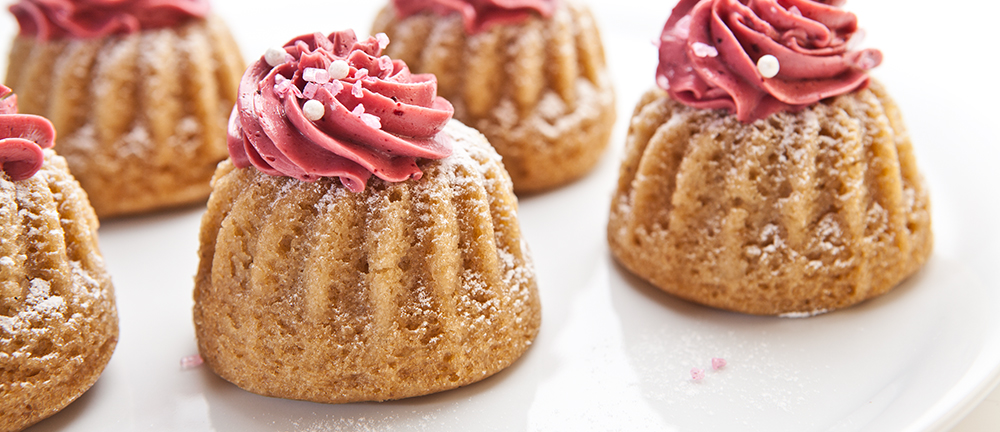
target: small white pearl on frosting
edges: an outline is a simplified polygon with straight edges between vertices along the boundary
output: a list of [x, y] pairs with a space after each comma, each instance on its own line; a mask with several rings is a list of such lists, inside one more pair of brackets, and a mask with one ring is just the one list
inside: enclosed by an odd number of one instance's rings
[[780, 70], [780, 64], [778, 60], [775, 56], [769, 54], [764, 56], [763, 56], [758, 60], [757, 65], [758, 70], [764, 78], [772, 78], [776, 76]]
[[279, 65], [285, 62], [287, 54], [283, 47], [271, 47], [267, 49], [264, 55], [264, 59], [270, 66], [274, 67]]
[[325, 108], [323, 104], [316, 100], [309, 100], [305, 102], [302, 108], [303, 113], [306, 119], [310, 121], [316, 121], [320, 119], [324, 116], [325, 112]]
[[350, 72], [350, 67], [346, 61], [342, 60], [336, 60], [331, 63], [328, 69], [331, 79], [338, 80], [346, 78]]

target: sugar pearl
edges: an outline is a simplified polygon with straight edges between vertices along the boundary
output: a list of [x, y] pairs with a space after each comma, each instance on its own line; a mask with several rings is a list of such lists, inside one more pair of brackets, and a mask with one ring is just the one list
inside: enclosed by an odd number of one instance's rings
[[312, 121], [316, 121], [322, 118], [325, 114], [325, 109], [324, 105], [320, 102], [316, 100], [309, 100], [305, 102], [302, 108], [303, 113], [306, 119]]
[[350, 66], [346, 61], [342, 60], [336, 60], [331, 63], [328, 69], [331, 80], [332, 79], [338, 80], [346, 78], [350, 72]]
[[281, 47], [271, 47], [267, 49], [264, 55], [264, 59], [270, 66], [274, 67], [284, 63], [286, 60], [287, 52]]
[[776, 76], [780, 70], [780, 64], [778, 60], [775, 56], [769, 54], [763, 56], [758, 60], [757, 65], [758, 70], [764, 78], [772, 78]]

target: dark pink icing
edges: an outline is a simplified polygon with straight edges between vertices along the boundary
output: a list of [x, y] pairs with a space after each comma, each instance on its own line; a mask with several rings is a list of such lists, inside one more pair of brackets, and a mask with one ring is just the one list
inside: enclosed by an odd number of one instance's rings
[[50, 148], [54, 145], [55, 131], [51, 123], [46, 119], [37, 115], [17, 114], [17, 100], [8, 87], [0, 85], [0, 163], [4, 172], [14, 181], [24, 180], [33, 176], [42, 166], [44, 159], [43, 148]]
[[48, 40], [64, 38], [94, 38], [117, 34], [135, 33], [141, 30], [172, 27], [192, 19], [205, 17], [209, 11], [208, 0], [21, 0], [9, 8], [20, 24], [20, 35], [34, 37], [40, 40]]
[[458, 12], [462, 17], [467, 33], [477, 33], [496, 24], [508, 24], [522, 22], [533, 14], [537, 14], [545, 18], [551, 17], [556, 7], [557, 0], [392, 0], [397, 12], [403, 18], [420, 12], [429, 11], [443, 16]]
[[[231, 157], [237, 168], [252, 166], [269, 175], [294, 177], [304, 181], [314, 181], [321, 177], [338, 177], [347, 188], [355, 192], [363, 191], [368, 179], [372, 174], [386, 181], [397, 182], [420, 177], [421, 172], [416, 163], [416, 158], [441, 159], [451, 154], [451, 141], [440, 132], [453, 115], [453, 106], [446, 100], [437, 96], [437, 78], [429, 74], [413, 75], [403, 61], [380, 57], [383, 47], [375, 37], [359, 42], [352, 30], [325, 35], [318, 33], [295, 38], [284, 46], [286, 54], [284, 62], [272, 68], [263, 56], [247, 70], [242, 79], [236, 105], [230, 118], [228, 146]], [[344, 60], [350, 65], [348, 76], [318, 87], [311, 98], [306, 97], [308, 83], [304, 78], [307, 68], [326, 70], [335, 60]], [[309, 99], [323, 103], [325, 114], [316, 121], [307, 120], [302, 108]]]
[[[743, 122], [751, 122], [783, 110], [796, 111], [825, 98], [847, 93], [866, 87], [869, 81], [867, 71], [881, 63], [882, 55], [877, 49], [852, 51], [849, 43], [858, 30], [856, 16], [839, 8], [844, 0], [681, 0], [666, 23], [660, 41], [657, 81], [673, 98], [692, 107], [730, 110]], [[769, 54], [777, 57], [781, 70], [772, 78], [763, 77], [757, 67], [758, 59]]]

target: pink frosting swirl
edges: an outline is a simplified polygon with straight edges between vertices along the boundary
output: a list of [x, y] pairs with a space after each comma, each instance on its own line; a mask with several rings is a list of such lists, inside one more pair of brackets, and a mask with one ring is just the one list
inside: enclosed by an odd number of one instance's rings
[[[839, 8], [844, 0], [682, 0], [674, 9], [663, 30], [660, 41], [657, 83], [678, 101], [697, 108], [724, 109], [734, 112], [741, 122], [751, 122], [782, 110], [796, 111], [825, 98], [847, 93], [866, 87], [869, 79], [866, 71], [881, 64], [882, 53], [873, 49], [853, 51], [852, 47], [864, 34], [858, 30], [856, 16]], [[762, 72], [774, 73], [779, 65], [776, 75], [769, 77]]]
[[40, 40], [48, 40], [64, 38], [74, 38], [78, 39], [103, 37], [108, 35], [133, 33], [146, 29], [172, 27], [191, 19], [205, 17], [209, 11], [208, 0], [21, 0], [9, 8], [20, 24], [20, 36], [33, 36]]
[[46, 119], [37, 115], [17, 114], [17, 98], [8, 87], [0, 85], [0, 163], [4, 172], [14, 181], [24, 180], [33, 176], [41, 167], [44, 161], [43, 148], [50, 148], [54, 145], [55, 131], [51, 123]]
[[451, 141], [441, 131], [454, 114], [453, 106], [446, 100], [437, 96], [437, 78], [431, 74], [413, 75], [404, 62], [379, 55], [389, 40], [383, 35], [359, 42], [352, 30], [346, 30], [325, 36], [319, 33], [297, 37], [286, 44], [276, 59], [271, 51], [252, 65], [243, 76], [236, 105], [230, 118], [228, 146], [231, 157], [237, 167], [253, 166], [269, 175], [294, 177], [304, 181], [314, 181], [321, 177], [338, 177], [347, 188], [355, 192], [363, 191], [371, 174], [387, 181], [398, 182], [412, 178], [419, 179], [422, 174], [416, 163], [416, 158], [441, 159], [451, 154]]
[[522, 22], [535, 12], [545, 18], [551, 17], [556, 7], [557, 0], [392, 0], [397, 12], [402, 18], [424, 11], [430, 11], [443, 16], [458, 12], [462, 17], [467, 32], [471, 34], [480, 32], [496, 24], [506, 24]]

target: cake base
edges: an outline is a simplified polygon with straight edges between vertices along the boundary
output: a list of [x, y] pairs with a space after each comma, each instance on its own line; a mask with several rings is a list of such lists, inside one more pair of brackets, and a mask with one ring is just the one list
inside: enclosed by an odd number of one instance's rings
[[220, 165], [201, 231], [200, 266], [196, 277], [194, 319], [202, 358], [219, 376], [248, 391], [269, 396], [329, 403], [398, 399], [443, 391], [479, 381], [509, 366], [530, 346], [540, 324], [540, 306], [533, 268], [517, 222], [517, 202], [499, 157], [479, 133], [452, 120], [442, 132], [456, 139], [454, 154], [440, 161], [421, 161], [422, 179], [390, 184], [373, 177], [362, 193], [350, 193], [337, 179], [323, 178], [313, 183], [262, 174], [254, 168], [237, 169], [229, 160]]
[[610, 212], [608, 238], [612, 252], [624, 267], [670, 294], [713, 307], [759, 315], [813, 314], [842, 308], [885, 293], [918, 270], [930, 255], [933, 243], [928, 195], [914, 161], [911, 143], [898, 110], [881, 85], [873, 81], [870, 88], [823, 101], [797, 113], [779, 113], [746, 125], [722, 111], [692, 109], [672, 100], [659, 89], [647, 92], [637, 107], [630, 126], [625, 157]]

